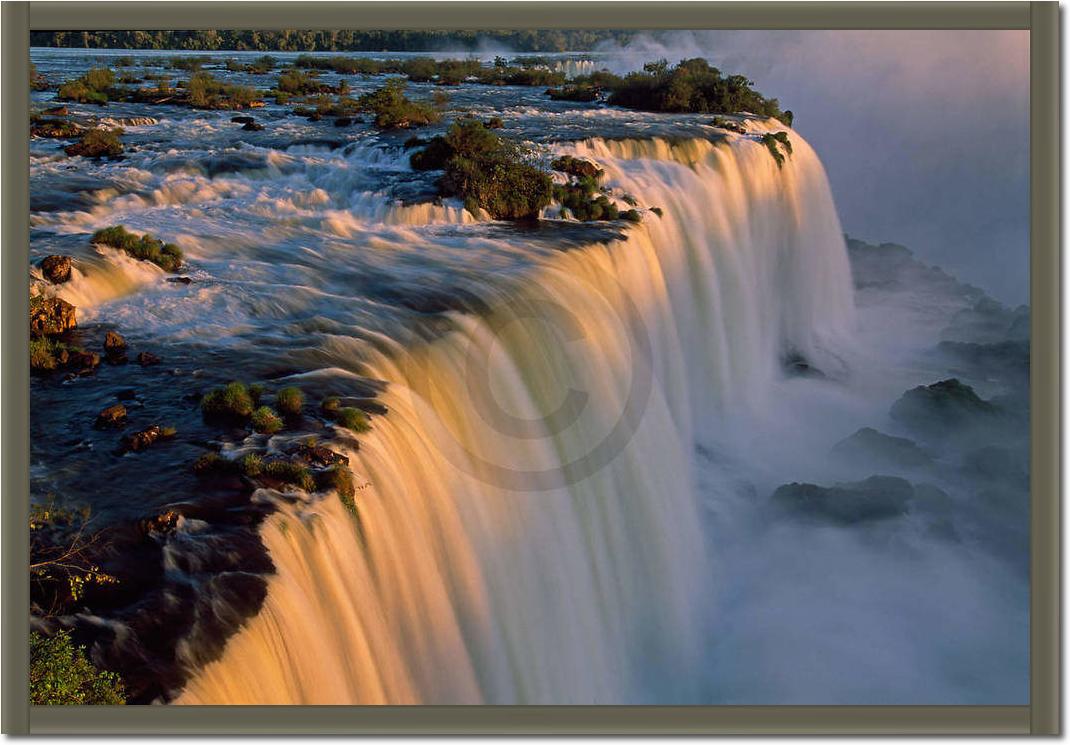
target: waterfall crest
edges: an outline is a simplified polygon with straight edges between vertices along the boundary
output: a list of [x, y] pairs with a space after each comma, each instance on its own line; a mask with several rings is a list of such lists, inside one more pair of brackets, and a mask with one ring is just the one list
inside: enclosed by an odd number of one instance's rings
[[599, 162], [609, 186], [664, 214], [649, 213], [624, 239], [554, 255], [530, 273], [486, 291], [486, 313], [450, 315], [451, 330], [429, 343], [374, 352], [368, 372], [391, 383], [382, 400], [390, 410], [349, 454], [358, 486], [356, 517], [336, 499], [288, 502], [265, 523], [262, 536], [277, 568], [262, 611], [228, 642], [222, 657], [193, 676], [177, 703], [248, 704], [502, 703], [565, 704], [702, 702], [704, 631], [718, 574], [707, 550], [691, 461], [695, 442], [732, 440], [738, 423], [763, 414], [764, 394], [780, 374], [783, 356], [796, 353], [822, 369], [835, 367], [854, 320], [851, 280], [842, 233], [822, 166], [806, 142], [792, 132], [793, 153], [780, 168], [760, 141], [732, 135], [726, 142], [592, 139], [557, 149]]

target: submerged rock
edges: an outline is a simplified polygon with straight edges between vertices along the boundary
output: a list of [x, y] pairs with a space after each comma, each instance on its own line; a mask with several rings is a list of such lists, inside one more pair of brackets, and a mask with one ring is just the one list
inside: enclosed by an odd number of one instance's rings
[[52, 336], [61, 334], [76, 327], [75, 307], [61, 298], [49, 298], [38, 296], [31, 299], [30, 304], [30, 326], [31, 334], [38, 336]]
[[924, 467], [932, 464], [932, 458], [911, 439], [886, 435], [872, 428], [867, 427], [860, 429], [834, 446], [832, 450], [833, 454], [846, 460], [874, 464], [909, 468]]
[[886, 476], [873, 476], [862, 481], [837, 484], [829, 487], [806, 483], [791, 483], [780, 486], [773, 493], [771, 499], [782, 508], [814, 518], [842, 524], [854, 524], [888, 519], [904, 515], [915, 495], [915, 489], [910, 482], [902, 478]]
[[96, 426], [99, 428], [105, 428], [122, 426], [126, 422], [127, 414], [127, 410], [123, 404], [118, 403], [107, 407], [98, 414], [96, 420]]
[[230, 121], [233, 123], [242, 124], [247, 124], [255, 122], [255, 118], [251, 116], [244, 115], [240, 115], [231, 117]]
[[124, 450], [136, 452], [141, 452], [157, 442], [165, 440], [172, 439], [176, 434], [175, 430], [168, 427], [162, 427], [158, 425], [152, 425], [146, 429], [123, 438], [123, 446]]
[[61, 255], [49, 255], [41, 262], [40, 266], [43, 276], [50, 282], [54, 284], [61, 284], [70, 280], [72, 271], [72, 262], [70, 257]]
[[249, 121], [242, 126], [242, 130], [249, 131], [261, 131], [264, 129], [264, 125], [254, 121]]
[[144, 367], [157, 364], [161, 361], [158, 356], [150, 352], [142, 352], [137, 355], [137, 363]]
[[334, 126], [339, 127], [347, 127], [352, 125], [353, 121], [352, 117], [340, 117], [334, 120]]

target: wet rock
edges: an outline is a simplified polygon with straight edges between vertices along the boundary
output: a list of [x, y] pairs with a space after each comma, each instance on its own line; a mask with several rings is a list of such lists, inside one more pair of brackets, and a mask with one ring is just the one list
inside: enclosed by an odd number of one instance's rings
[[242, 115], [231, 117], [230, 121], [233, 123], [242, 124], [247, 124], [255, 122], [255, 118], [251, 116]]
[[146, 429], [123, 438], [123, 449], [128, 451], [139, 452], [143, 451], [157, 442], [172, 439], [176, 433], [173, 429], [156, 425], [152, 425]]
[[60, 117], [64, 117], [69, 115], [69, 110], [67, 106], [58, 106], [45, 110], [43, 113], [44, 115]]
[[42, 260], [40, 266], [42, 273], [47, 280], [54, 284], [61, 284], [70, 280], [71, 276], [72, 265], [71, 258], [67, 256], [57, 255], [51, 255]]
[[911, 439], [886, 435], [872, 428], [867, 427], [860, 429], [834, 446], [832, 450], [833, 454], [847, 461], [867, 463], [873, 465], [911, 468], [924, 467], [932, 464], [932, 458]]
[[349, 465], [349, 457], [312, 442], [306, 442], [300, 444], [292, 453], [296, 459], [308, 465], [319, 467], [328, 467], [338, 464]]
[[158, 535], [162, 536], [171, 535], [175, 532], [180, 518], [183, 516], [177, 510], [169, 509], [140, 521], [139, 525], [142, 531], [147, 535]]
[[353, 125], [353, 119], [350, 117], [340, 117], [334, 120], [334, 126], [339, 127], [347, 127]]
[[905, 393], [890, 409], [892, 418], [918, 430], [939, 433], [948, 432], [993, 420], [998, 414], [997, 408], [977, 395], [973, 388], [952, 377], [927, 386], [919, 386]]
[[123, 404], [119, 403], [107, 407], [100, 411], [96, 419], [96, 426], [99, 428], [106, 428], [121, 427], [126, 423], [127, 411]]
[[174, 277], [169, 277], [166, 281], [173, 283], [187, 285], [191, 284], [193, 280], [187, 276], [178, 276]]
[[822, 378], [826, 377], [822, 371], [815, 367], [800, 353], [793, 351], [786, 354], [782, 360], [782, 365], [786, 374], [793, 376], [803, 377]]
[[249, 131], [261, 131], [264, 129], [264, 125], [254, 121], [251, 121], [246, 123], [242, 126], [242, 130]]
[[135, 116], [133, 117], [106, 117], [99, 120], [99, 124], [106, 127], [113, 128], [156, 125], [159, 121], [153, 117], [143, 116]]
[[126, 353], [127, 347], [125, 340], [120, 334], [114, 331], [108, 331], [105, 336], [104, 344], [105, 354], [109, 363], [116, 364], [120, 364], [127, 361]]
[[158, 356], [150, 352], [142, 352], [137, 355], [137, 363], [144, 367], [159, 364], [161, 360]]
[[776, 489], [771, 498], [774, 503], [789, 511], [815, 519], [846, 525], [890, 519], [905, 514], [916, 492], [911, 483], [902, 478], [886, 476], [873, 476], [863, 481], [838, 484], [828, 487], [805, 483], [785, 484]]
[[80, 137], [87, 131], [84, 127], [64, 119], [38, 119], [31, 124], [30, 130], [31, 136], [45, 138], [68, 139]]
[[551, 162], [551, 168], [556, 171], [562, 172], [580, 178], [584, 178], [599, 179], [604, 173], [595, 163], [585, 160], [566, 155]]
[[123, 401], [132, 400], [136, 398], [136, 390], [132, 388], [128, 388], [117, 391], [115, 395], [118, 400]]
[[30, 326], [31, 334], [38, 336], [51, 336], [61, 334], [76, 327], [75, 307], [69, 303], [59, 298], [47, 298], [38, 296], [30, 300]]
[[66, 359], [62, 362], [63, 366], [77, 374], [83, 374], [91, 371], [100, 365], [100, 354], [79, 350], [69, 350], [66, 354]]

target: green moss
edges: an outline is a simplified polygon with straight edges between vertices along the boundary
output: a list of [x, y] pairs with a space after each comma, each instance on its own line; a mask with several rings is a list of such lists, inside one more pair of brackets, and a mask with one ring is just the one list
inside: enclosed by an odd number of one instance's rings
[[211, 390], [202, 398], [201, 409], [205, 416], [241, 419], [246, 419], [253, 414], [255, 405], [247, 387], [243, 383], [235, 381], [224, 386]]
[[283, 428], [283, 422], [271, 407], [262, 406], [253, 411], [251, 418], [251, 423], [254, 430], [259, 433], [266, 434], [274, 434]]
[[366, 413], [358, 408], [352, 407], [343, 407], [338, 410], [335, 416], [335, 420], [338, 425], [357, 433], [362, 433], [370, 430], [370, 424]]
[[177, 271], [180, 267], [183, 259], [183, 253], [177, 245], [164, 242], [148, 233], [139, 237], [127, 231], [124, 226], [119, 225], [97, 231], [91, 238], [91, 243], [106, 245], [123, 251], [136, 259], [149, 261], [169, 272]]
[[29, 343], [30, 366], [32, 370], [43, 371], [53, 371], [60, 365], [56, 354], [65, 347], [62, 343], [48, 337], [33, 337]]
[[315, 482], [308, 468], [299, 464], [278, 460], [263, 465], [260, 473], [262, 477], [288, 484], [292, 484], [306, 491], [311, 492], [315, 490]]
[[287, 387], [278, 391], [275, 404], [278, 411], [284, 415], [293, 417], [301, 414], [304, 403], [304, 396], [301, 390], [296, 387]]
[[99, 670], [92, 665], [86, 656], [84, 647], [74, 647], [68, 631], [60, 631], [49, 638], [33, 631], [30, 636], [29, 697], [31, 705], [125, 705], [125, 694], [121, 678], [113, 672]]

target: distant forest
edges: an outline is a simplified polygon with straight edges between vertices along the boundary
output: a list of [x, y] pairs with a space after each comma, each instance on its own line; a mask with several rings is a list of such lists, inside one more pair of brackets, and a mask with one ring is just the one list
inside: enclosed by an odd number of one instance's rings
[[500, 45], [517, 52], [558, 52], [591, 50], [597, 43], [607, 40], [623, 42], [634, 36], [635, 31], [542, 29], [538, 30], [503, 30], [419, 31], [287, 30], [267, 31], [245, 30], [168, 31], [32, 31], [30, 37], [31, 46], [52, 47], [217, 51], [354, 51], [367, 52], [390, 51], [414, 52], [453, 51], [474, 51], [485, 45]]

